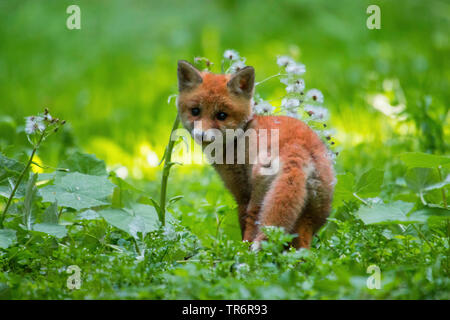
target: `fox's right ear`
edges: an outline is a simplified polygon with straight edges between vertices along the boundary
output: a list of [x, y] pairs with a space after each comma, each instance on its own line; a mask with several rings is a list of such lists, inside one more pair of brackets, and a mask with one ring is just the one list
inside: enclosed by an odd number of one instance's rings
[[198, 85], [202, 83], [202, 77], [200, 73], [193, 65], [188, 62], [184, 60], [178, 60], [178, 87], [180, 92], [186, 90], [190, 90], [194, 88]]

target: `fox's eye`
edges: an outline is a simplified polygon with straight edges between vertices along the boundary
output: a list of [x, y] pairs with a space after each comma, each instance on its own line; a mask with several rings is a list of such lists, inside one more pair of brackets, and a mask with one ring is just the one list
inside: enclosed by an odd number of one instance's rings
[[191, 114], [194, 116], [198, 116], [200, 113], [200, 108], [196, 107], [191, 109]]
[[224, 112], [221, 112], [217, 113], [216, 117], [217, 119], [222, 121], [226, 119], [228, 115]]

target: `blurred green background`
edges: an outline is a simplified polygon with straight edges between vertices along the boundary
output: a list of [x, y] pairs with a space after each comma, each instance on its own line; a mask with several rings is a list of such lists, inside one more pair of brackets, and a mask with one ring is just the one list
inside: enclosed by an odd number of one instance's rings
[[[24, 117], [38, 113], [46, 106], [55, 115], [68, 121], [68, 125], [62, 134], [51, 137], [39, 153], [40, 161], [54, 166], [74, 148], [80, 148], [105, 160], [111, 168], [126, 167], [130, 177], [152, 181], [158, 178], [159, 168], [155, 167], [163, 152], [176, 111], [173, 103], [167, 104], [168, 96], [176, 92], [176, 65], [178, 58], [192, 61], [195, 56], [205, 56], [215, 62], [218, 71], [223, 50], [233, 48], [247, 58], [247, 64], [255, 66], [258, 81], [277, 72], [276, 55], [289, 54], [308, 66], [305, 78], [307, 88], [319, 88], [325, 95], [325, 105], [331, 112], [331, 126], [337, 130], [335, 138], [339, 152], [337, 172], [349, 170], [359, 172], [369, 167], [395, 168], [397, 152], [416, 150], [440, 154], [446, 153], [450, 134], [448, 104], [450, 5], [448, 1], [308, 1], [294, 0], [272, 1], [173, 1], [35, 1], [0, 0], [0, 151], [14, 156], [28, 144], [23, 131]], [[81, 7], [81, 30], [68, 30], [66, 26], [66, 7], [75, 3]], [[372, 3], [381, 7], [381, 30], [369, 30], [366, 26], [366, 9]], [[272, 80], [259, 88], [262, 97], [274, 99], [282, 94], [282, 87], [277, 80]], [[175, 173], [189, 174], [189, 169], [178, 168]]]

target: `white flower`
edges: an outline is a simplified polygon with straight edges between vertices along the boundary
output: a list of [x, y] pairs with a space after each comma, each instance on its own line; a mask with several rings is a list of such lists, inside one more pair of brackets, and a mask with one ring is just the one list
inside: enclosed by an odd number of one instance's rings
[[286, 66], [286, 72], [289, 73], [297, 75], [302, 75], [306, 72], [306, 68], [305, 65], [296, 63], [292, 64], [290, 64]]
[[282, 101], [282, 106], [288, 109], [292, 108], [297, 107], [300, 105], [300, 101], [298, 99], [294, 98], [284, 98]]
[[306, 94], [306, 98], [314, 101], [319, 103], [323, 103], [324, 102], [324, 98], [322, 92], [317, 89], [310, 89]]
[[321, 133], [321, 137], [322, 136], [328, 140], [330, 140], [332, 136], [334, 133], [334, 131], [330, 130], [324, 130], [319, 133]]
[[286, 85], [287, 86], [288, 85], [290, 81], [289, 78], [282, 78], [281, 77], [280, 82]]
[[277, 63], [278, 65], [283, 67], [287, 67], [288, 65], [295, 64], [295, 62], [291, 57], [287, 56], [279, 56], [277, 59]]
[[35, 131], [34, 124], [35, 123], [27, 118], [26, 121], [25, 130], [26, 134], [30, 135], [31, 134]]
[[259, 103], [255, 103], [253, 109], [254, 107], [254, 111], [258, 114], [271, 113], [275, 109], [269, 102], [261, 100]]
[[47, 114], [43, 116], [43, 120], [50, 122], [53, 120], [52, 116], [49, 114]]
[[286, 91], [289, 93], [298, 93], [302, 92], [305, 88], [305, 83], [303, 79], [299, 79], [297, 80], [293, 84], [289, 84], [286, 88]]
[[319, 121], [323, 121], [327, 120], [329, 115], [327, 109], [319, 106], [307, 105], [305, 105], [304, 110], [306, 112], [311, 116], [311, 119]]
[[249, 272], [250, 270], [250, 266], [249, 268], [248, 264], [244, 263], [240, 263], [236, 265], [236, 271], [239, 272]]
[[237, 60], [241, 57], [239, 57], [239, 53], [237, 51], [230, 49], [229, 49], [224, 52], [224, 58], [231, 60]]
[[45, 126], [43, 122], [44, 119], [42, 117], [34, 116], [29, 116], [31, 117], [26, 117], [26, 121], [25, 130], [26, 134], [30, 135], [31, 134], [35, 133], [36, 131], [41, 132], [45, 130]]
[[296, 110], [288, 110], [286, 113], [287, 116], [299, 119], [300, 117], [300, 116]]
[[336, 163], [336, 159], [337, 155], [336, 153], [330, 150], [328, 150], [327, 155], [330, 160], [334, 163]]
[[242, 61], [237, 61], [235, 62], [231, 65], [230, 70], [233, 74], [234, 73], [242, 69], [246, 66], [244, 62]]

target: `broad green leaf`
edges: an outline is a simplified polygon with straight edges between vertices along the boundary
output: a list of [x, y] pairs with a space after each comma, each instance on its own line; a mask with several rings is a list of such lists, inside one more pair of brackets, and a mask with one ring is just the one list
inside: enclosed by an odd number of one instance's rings
[[[18, 178], [25, 167], [23, 164], [15, 160], [6, 157], [0, 153], [0, 195], [8, 199], [10, 195]], [[16, 192], [14, 199], [22, 198], [25, 194], [25, 185], [21, 184]]]
[[427, 220], [431, 218], [436, 219], [450, 219], [450, 210], [442, 208], [434, 207], [426, 207], [424, 208], [416, 211], [410, 214], [410, 217], [414, 219], [420, 219]]
[[137, 233], [141, 232], [144, 237], [149, 232], [157, 230], [160, 225], [157, 212], [154, 207], [141, 204], [134, 204], [131, 209], [115, 209], [113, 208], [100, 211], [99, 214], [110, 224], [126, 232], [136, 238], [138, 237]]
[[11, 245], [17, 241], [16, 232], [15, 230], [7, 229], [0, 229], [0, 248], [6, 249], [7, 248]]
[[130, 230], [129, 226], [134, 217], [133, 215], [123, 209], [119, 209], [111, 208], [110, 209], [106, 209], [99, 212], [98, 212], [100, 216], [102, 216], [107, 222], [115, 227], [124, 231], [130, 234]]
[[44, 202], [53, 202], [57, 201], [60, 206], [73, 208], [79, 210], [109, 204], [103, 200], [112, 194], [114, 186], [105, 176], [97, 176], [87, 175], [76, 172], [74, 173], [69, 173], [60, 179], [56, 180], [54, 185], [50, 185], [46, 186], [40, 190]]
[[55, 236], [57, 238], [62, 238], [67, 235], [67, 230], [65, 226], [51, 223], [41, 223], [33, 225], [33, 229], [35, 231], [45, 233], [49, 235]]
[[425, 153], [413, 152], [406, 153], [400, 154], [400, 158], [408, 167], [412, 168], [416, 167], [423, 168], [436, 168], [440, 165], [443, 167], [450, 167], [450, 157], [434, 155]]
[[354, 190], [355, 193], [362, 197], [369, 197], [378, 195], [381, 189], [381, 185], [383, 184], [384, 177], [384, 173], [382, 170], [374, 169], [370, 169], [361, 176], [358, 181]]
[[425, 191], [436, 190], [436, 189], [440, 189], [449, 185], [450, 185], [450, 175], [448, 175], [444, 180], [435, 184], [430, 185], [425, 188]]
[[352, 173], [348, 173], [344, 174], [339, 174], [336, 176], [337, 182], [334, 193], [333, 205], [338, 208], [341, 204], [342, 206], [343, 201], [347, 201], [353, 199], [354, 177]]
[[139, 202], [139, 203], [146, 204], [153, 206], [160, 215], [161, 211], [161, 210], [158, 202], [153, 199], [154, 198], [148, 197], [142, 197]]
[[424, 191], [429, 187], [438, 183], [439, 183], [439, 179], [436, 170], [428, 168], [412, 168], [407, 171], [405, 178], [406, 183], [409, 188], [416, 193], [419, 193]]
[[386, 204], [376, 204], [371, 207], [365, 206], [360, 207], [356, 214], [365, 224], [399, 224], [422, 222], [426, 221], [422, 218], [412, 218], [407, 215], [411, 210], [415, 204], [401, 201], [397, 201], [392, 203]]
[[113, 207], [121, 208], [124, 207], [129, 207], [133, 203], [139, 198], [141, 194], [145, 194], [144, 192], [136, 188], [119, 177], [112, 175], [111, 180], [117, 187], [114, 188], [114, 192], [112, 198], [112, 203]]
[[43, 217], [43, 222], [46, 223], [58, 224], [58, 207], [57, 202], [53, 202], [44, 212]]
[[68, 169], [72, 172], [77, 172], [90, 175], [100, 176], [104, 176], [108, 175], [106, 168], [105, 162], [95, 157], [95, 155], [80, 153], [81, 152], [76, 152], [71, 155], [65, 160], [60, 163], [60, 167]]
[[36, 183], [38, 175], [39, 174], [33, 174], [30, 178], [27, 184], [24, 202], [23, 207], [23, 223], [29, 231], [30, 230], [31, 230], [32, 223], [34, 219], [33, 212], [33, 202], [36, 196], [37, 190]]
[[23, 164], [13, 159], [6, 157], [2, 154], [0, 152], [0, 179], [1, 179], [6, 175], [10, 174], [11, 175], [16, 174], [14, 175], [19, 175], [23, 170], [26, 167]]
[[95, 211], [90, 209], [85, 211], [84, 211], [79, 214], [76, 216], [76, 220], [96, 220], [101, 218], [101, 216]]

